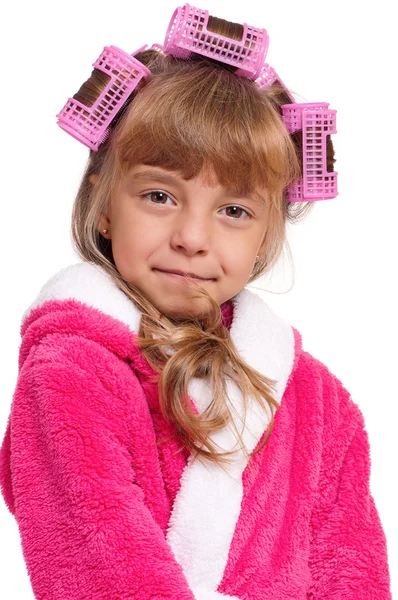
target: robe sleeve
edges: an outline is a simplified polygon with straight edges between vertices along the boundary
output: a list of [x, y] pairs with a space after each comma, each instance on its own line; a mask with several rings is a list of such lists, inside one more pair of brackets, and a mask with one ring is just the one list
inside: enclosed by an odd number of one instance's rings
[[[176, 561], [161, 529], [144, 503], [144, 492], [134, 481], [134, 472], [130, 454], [110, 423], [112, 407], [109, 403], [110, 393], [90, 371], [86, 371], [74, 360], [35, 359], [34, 353], [25, 362], [20, 372], [11, 410], [8, 429], [2, 448], [2, 483], [9, 481], [12, 491], [6, 491], [7, 503], [18, 524], [22, 549], [35, 598], [39, 600], [95, 600], [125, 599], [152, 600], [168, 599], [195, 600], [180, 566]], [[133, 371], [138, 393], [144, 393]], [[5, 474], [5, 463], [10, 462], [9, 473]]]
[[[308, 600], [378, 600], [391, 600], [389, 568], [388, 563], [386, 539], [375, 503], [370, 490], [370, 447], [363, 416], [358, 406], [351, 402], [352, 413], [341, 419], [340, 431], [334, 431], [334, 439], [329, 440], [325, 451], [320, 477], [320, 498], [312, 516], [312, 530], [310, 554], [310, 568], [312, 576], [312, 584], [307, 596]], [[348, 396], [348, 392], [344, 391], [344, 395]]]

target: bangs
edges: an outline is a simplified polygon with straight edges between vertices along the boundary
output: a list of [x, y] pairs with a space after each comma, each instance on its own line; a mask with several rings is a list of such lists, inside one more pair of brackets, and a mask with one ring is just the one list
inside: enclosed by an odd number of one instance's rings
[[201, 172], [209, 173], [214, 172], [220, 184], [242, 196], [266, 189], [273, 193], [281, 193], [292, 180], [300, 178], [300, 169], [293, 143], [284, 125], [271, 89], [259, 89], [253, 81], [235, 75], [231, 72], [212, 64], [188, 62], [175, 68], [169, 68], [148, 78], [131, 102], [115, 131], [112, 141], [115, 157], [121, 172], [125, 173], [133, 166], [140, 163], [177, 171], [187, 180], [197, 176]]

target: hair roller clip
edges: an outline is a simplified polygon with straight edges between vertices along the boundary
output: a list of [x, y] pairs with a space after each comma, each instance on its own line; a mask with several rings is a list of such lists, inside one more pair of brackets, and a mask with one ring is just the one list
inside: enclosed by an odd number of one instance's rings
[[132, 56], [114, 46], [106, 46], [101, 54], [92, 66], [106, 75], [108, 80], [100, 94], [91, 105], [87, 105], [75, 98], [69, 98], [64, 107], [57, 116], [59, 126], [73, 137], [87, 146], [92, 150], [97, 151], [99, 147], [107, 138], [109, 134], [109, 126], [144, 77], [150, 76], [150, 70], [137, 60], [133, 56], [145, 49], [146, 45], [137, 50]]
[[302, 131], [302, 146], [303, 178], [290, 184], [287, 191], [287, 199], [292, 202], [303, 201], [313, 201], [333, 198], [337, 196], [337, 173], [327, 169], [327, 142], [330, 135], [336, 133], [336, 110], [331, 110], [328, 103], [298, 103], [282, 105], [283, 120], [290, 134]]
[[174, 12], [167, 31], [164, 43], [164, 52], [187, 60], [193, 52], [238, 68], [236, 74], [252, 79], [256, 79], [260, 72], [268, 49], [269, 39], [266, 30], [252, 27], [245, 23], [241, 25], [235, 24], [242, 29], [241, 39], [237, 40], [220, 34], [213, 30], [213, 26], [223, 21], [209, 15], [208, 11], [193, 7], [186, 3], [183, 7], [178, 7]]
[[301, 147], [303, 178], [294, 182], [287, 188], [286, 199], [291, 202], [308, 201], [314, 201], [333, 198], [337, 196], [337, 172], [327, 171], [327, 140], [330, 135], [336, 133], [336, 111], [328, 108], [330, 104], [324, 103], [296, 103], [294, 99], [273, 68], [265, 62], [259, 77], [254, 81], [260, 88], [279, 84], [290, 103], [282, 105], [282, 118], [285, 125], [291, 135], [301, 131]]
[[163, 45], [157, 43], [153, 43], [155, 44], [152, 44], [151, 49], [154, 49], [159, 51], [162, 52], [164, 51]]
[[276, 72], [268, 63], [264, 63], [261, 70], [259, 75], [255, 81], [256, 85], [260, 88], [264, 88], [269, 87], [276, 84], [282, 87], [285, 95], [289, 102], [294, 104], [295, 100]]
[[336, 132], [336, 110], [329, 109], [329, 103], [296, 103], [294, 99], [273, 68], [265, 62], [261, 72], [255, 83], [261, 88], [268, 87], [278, 83], [283, 89], [283, 93], [290, 102], [281, 106], [282, 112], [282, 119], [289, 133], [299, 137], [303, 176], [302, 178], [291, 183], [286, 190], [286, 200], [291, 202], [315, 201], [334, 198], [338, 195], [337, 184], [337, 173], [333, 171], [328, 171], [327, 156], [327, 145], [329, 136]]

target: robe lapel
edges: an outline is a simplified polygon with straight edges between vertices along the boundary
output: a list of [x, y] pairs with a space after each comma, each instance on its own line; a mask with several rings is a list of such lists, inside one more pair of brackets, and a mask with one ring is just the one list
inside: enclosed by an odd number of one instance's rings
[[[192, 588], [204, 588], [215, 591], [221, 582], [228, 559], [229, 550], [240, 512], [243, 495], [242, 475], [248, 463], [247, 453], [238, 448], [234, 428], [230, 425], [212, 435], [212, 440], [223, 450], [237, 450], [229, 466], [220, 467], [205, 459], [193, 461], [190, 456], [182, 476], [180, 488], [175, 500], [168, 528], [167, 539]], [[280, 402], [294, 363], [294, 336], [292, 327], [272, 311], [263, 300], [248, 289], [244, 289], [233, 299], [234, 315], [230, 333], [236, 347], [242, 358], [253, 368], [275, 381], [275, 399]], [[243, 401], [240, 391], [232, 381], [227, 379], [228, 398], [236, 426], [240, 432], [247, 452], [254, 450], [268, 425], [271, 416], [269, 410], [262, 410], [256, 401], [249, 402], [245, 424], [243, 428]], [[211, 392], [207, 381], [195, 379], [190, 382], [189, 394], [199, 412], [203, 412], [211, 401]]]

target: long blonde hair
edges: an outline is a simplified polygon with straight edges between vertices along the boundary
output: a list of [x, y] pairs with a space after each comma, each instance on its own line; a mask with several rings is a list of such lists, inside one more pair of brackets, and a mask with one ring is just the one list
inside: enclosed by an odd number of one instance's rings
[[[217, 302], [202, 288], [192, 281], [192, 288], [198, 296], [207, 299], [208, 311], [200, 318], [178, 320], [159, 315], [158, 311], [140, 291], [120, 276], [113, 258], [111, 242], [100, 235], [97, 229], [99, 216], [106, 213], [114, 190], [121, 178], [133, 165], [145, 163], [179, 171], [186, 180], [191, 179], [207, 168], [212, 169], [221, 184], [244, 195], [258, 189], [268, 189], [270, 206], [265, 254], [255, 265], [248, 284], [258, 278], [272, 267], [278, 259], [284, 247], [286, 222], [302, 218], [313, 205], [287, 202], [285, 191], [289, 183], [301, 176], [301, 158], [295, 141], [289, 135], [282, 121], [280, 105], [289, 102], [283, 90], [279, 85], [260, 90], [254, 82], [234, 74], [234, 69], [197, 55], [187, 62], [151, 48], [135, 56], [152, 71], [114, 123], [112, 133], [98, 152], [91, 152], [74, 204], [72, 216], [72, 236], [77, 252], [82, 259], [99, 265], [111, 276], [116, 284], [142, 312], [140, 331], [136, 339], [146, 359], [157, 374], [160, 406], [165, 419], [173, 422], [184, 446], [196, 457], [204, 456], [220, 464], [229, 461], [230, 452], [218, 452], [209, 435], [233, 422], [226, 398], [225, 376], [231, 377], [241, 391], [246, 409], [249, 397], [271, 411], [272, 417], [262, 444], [253, 453], [258, 452], [267, 441], [272, 430], [275, 410], [280, 406], [273, 396], [275, 382], [250, 367], [238, 354], [227, 328], [221, 324], [221, 309]], [[187, 401], [189, 380], [194, 377], [207, 378], [213, 392], [213, 401], [203, 414], [195, 414]], [[87, 105], [91, 105], [106, 83], [100, 72], [95, 71], [75, 96]], [[242, 26], [212, 18], [211, 26], [240, 40]], [[94, 173], [99, 177], [94, 187], [89, 179]], [[236, 428], [238, 441], [242, 441]]]

